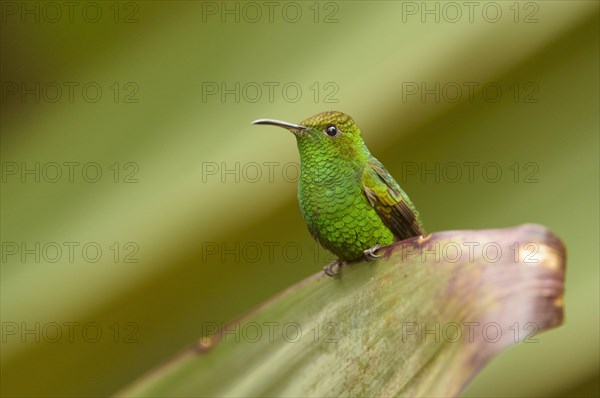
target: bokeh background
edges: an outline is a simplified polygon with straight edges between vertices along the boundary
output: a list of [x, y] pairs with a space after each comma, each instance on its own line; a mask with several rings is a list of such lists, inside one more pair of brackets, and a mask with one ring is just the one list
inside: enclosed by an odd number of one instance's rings
[[115, 392], [193, 342], [206, 331], [204, 325], [229, 321], [295, 282], [320, 270], [331, 256], [313, 245], [296, 204], [297, 152], [292, 135], [276, 128], [249, 125], [255, 118], [268, 117], [296, 122], [323, 110], [340, 110], [354, 116], [368, 145], [413, 198], [429, 231], [506, 227], [528, 222], [543, 223], [562, 238], [568, 250], [564, 326], [538, 336], [535, 344], [519, 344], [496, 358], [466, 389], [464, 396], [598, 396], [599, 363], [599, 14], [597, 1], [474, 2], [472, 10], [463, 3], [382, 1], [274, 2], [271, 15], [265, 3], [177, 1], [77, 2], [73, 7], [60, 3], [2, 1], [1, 54], [2, 106], [1, 118], [1, 241], [2, 396], [105, 396]]

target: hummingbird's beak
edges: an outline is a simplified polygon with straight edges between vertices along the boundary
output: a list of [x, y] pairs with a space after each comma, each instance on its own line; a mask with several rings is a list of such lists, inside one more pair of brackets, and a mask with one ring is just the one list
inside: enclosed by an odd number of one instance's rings
[[301, 134], [303, 131], [308, 129], [308, 127], [303, 126], [282, 121], [271, 119], [258, 119], [254, 121], [253, 120], [252, 124], [261, 125], [272, 125], [284, 128], [289, 130], [295, 134]]

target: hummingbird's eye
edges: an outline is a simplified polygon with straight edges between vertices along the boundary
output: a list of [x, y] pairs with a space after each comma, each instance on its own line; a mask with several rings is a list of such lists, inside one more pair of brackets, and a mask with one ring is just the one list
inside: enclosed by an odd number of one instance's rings
[[339, 132], [338, 128], [334, 125], [330, 125], [326, 128], [325, 133], [328, 135], [332, 137], [337, 135]]

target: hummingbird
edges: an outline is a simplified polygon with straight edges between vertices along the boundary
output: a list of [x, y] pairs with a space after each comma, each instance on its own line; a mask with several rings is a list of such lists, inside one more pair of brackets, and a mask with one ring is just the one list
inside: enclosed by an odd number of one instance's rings
[[419, 213], [407, 195], [382, 164], [370, 153], [361, 136], [361, 131], [349, 115], [336, 111], [327, 111], [312, 116], [297, 124], [271, 119], [257, 119], [252, 124], [277, 126], [289, 130], [295, 136], [300, 156], [300, 177], [298, 183], [298, 199], [301, 212], [311, 235], [318, 243], [338, 257], [323, 269], [328, 276], [335, 276], [341, 266], [364, 257], [368, 262], [378, 258], [377, 251], [380, 247], [415, 236], [426, 235]]

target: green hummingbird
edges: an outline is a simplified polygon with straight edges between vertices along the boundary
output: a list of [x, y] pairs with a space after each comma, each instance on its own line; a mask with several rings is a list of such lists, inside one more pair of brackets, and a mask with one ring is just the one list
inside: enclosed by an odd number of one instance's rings
[[270, 119], [258, 119], [252, 124], [273, 125], [285, 128], [295, 135], [300, 156], [300, 175], [298, 187], [298, 199], [301, 211], [310, 232], [314, 239], [339, 258], [323, 268], [325, 273], [331, 276], [335, 275], [338, 269], [347, 262], [357, 260], [364, 256], [368, 261], [378, 258], [376, 252], [379, 248], [413, 236], [426, 235], [418, 212], [408, 196], [379, 161], [372, 155], [362, 139], [360, 130], [349, 115], [334, 110], [317, 114], [297, 124]]

